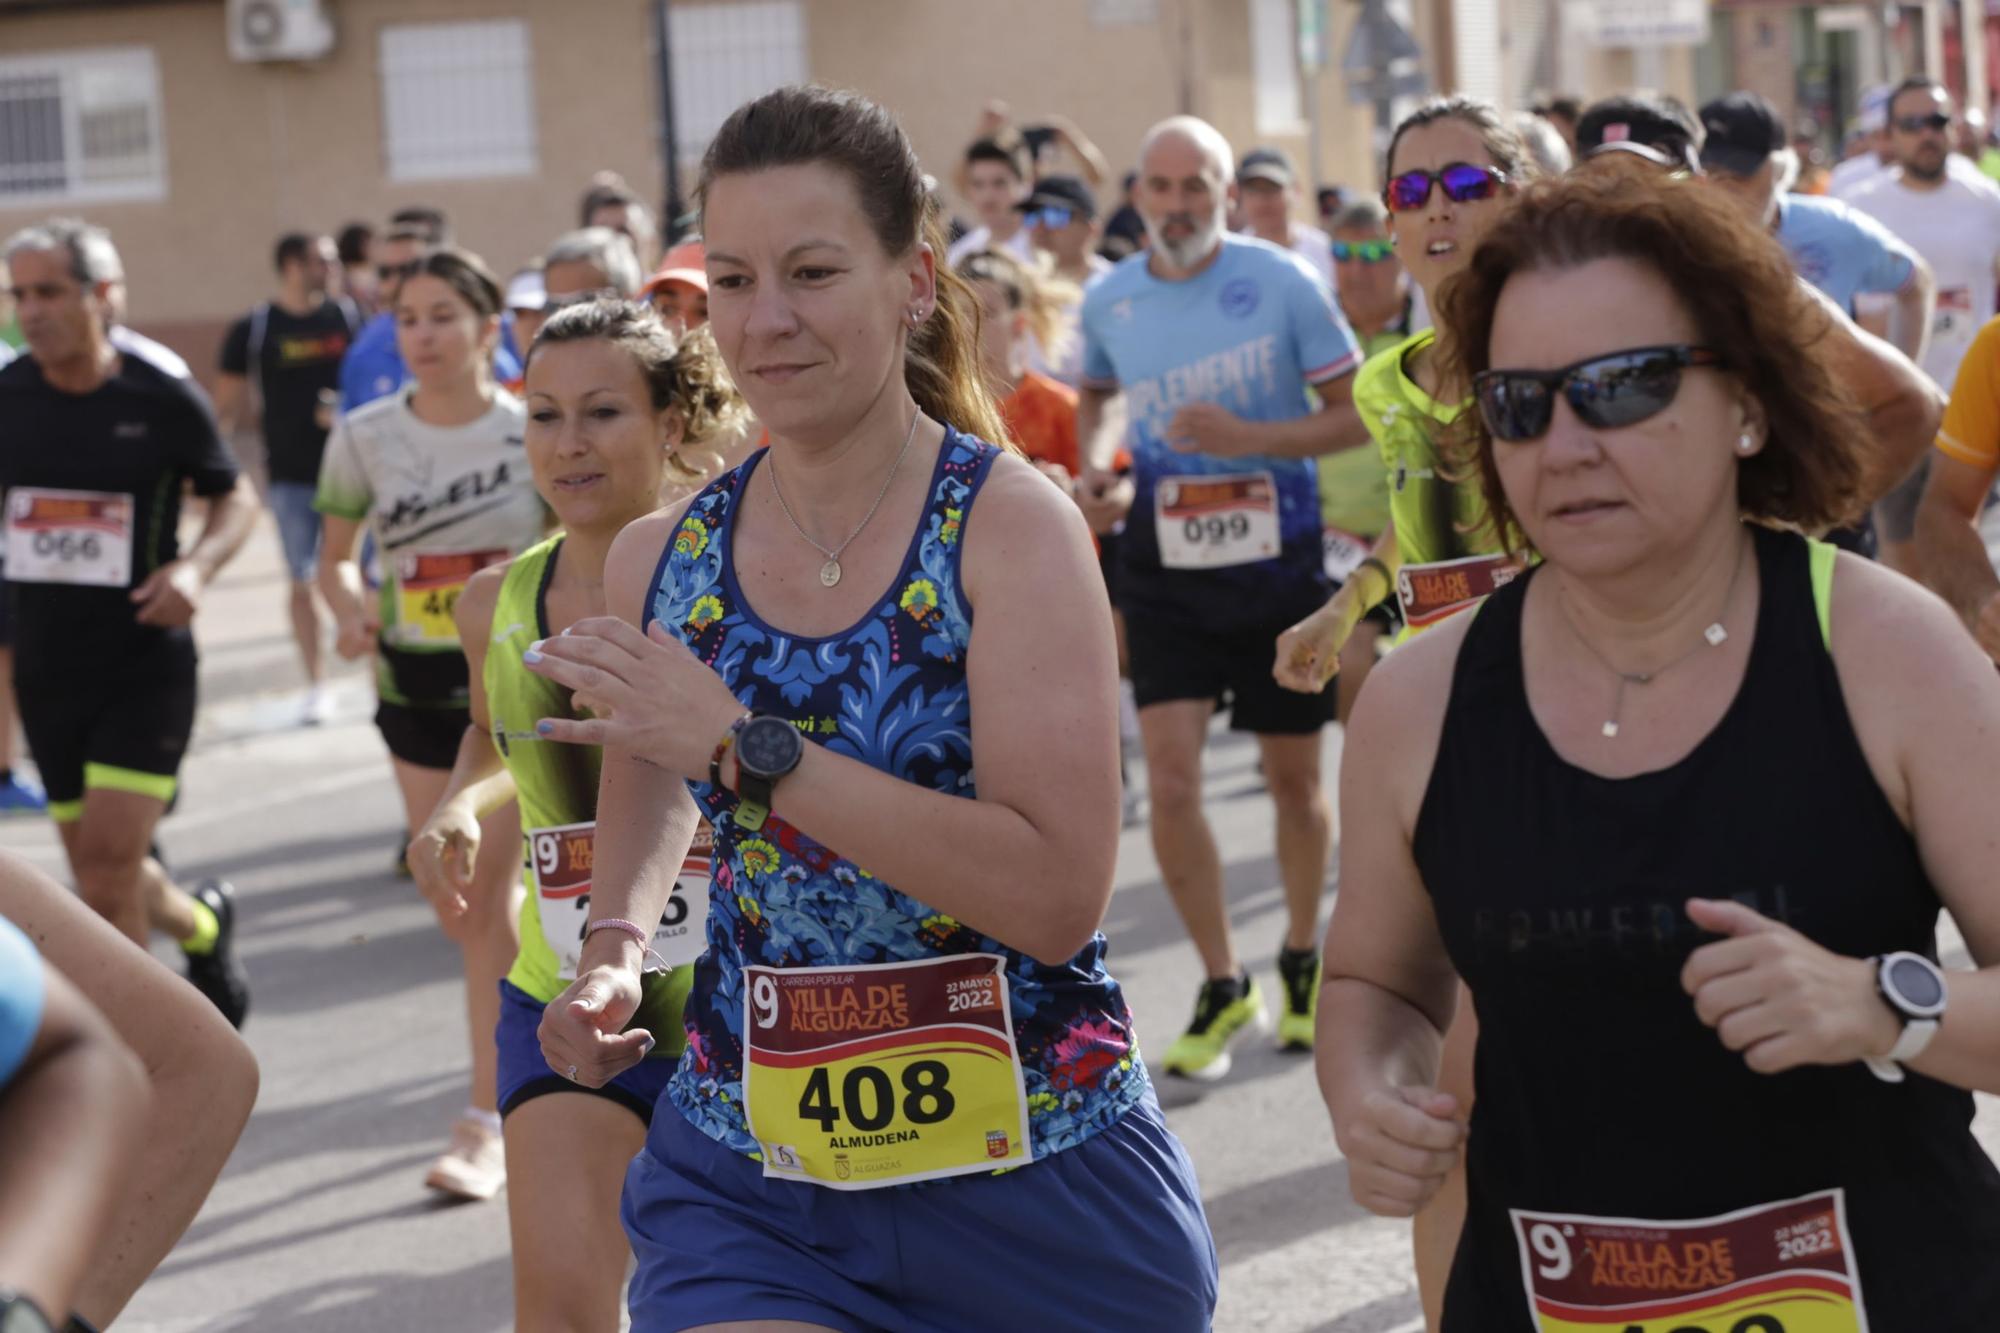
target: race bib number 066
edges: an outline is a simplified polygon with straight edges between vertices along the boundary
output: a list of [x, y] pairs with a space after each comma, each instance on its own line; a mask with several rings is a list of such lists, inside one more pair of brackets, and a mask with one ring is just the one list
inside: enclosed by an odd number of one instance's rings
[[109, 587], [129, 586], [133, 567], [134, 504], [131, 495], [15, 487], [8, 493], [5, 556], [6, 575], [11, 581]]
[[1865, 1333], [1869, 1328], [1844, 1212], [1844, 1192], [1836, 1190], [1708, 1218], [1683, 1221], [1653, 1221], [1511, 1211], [1532, 1320], [1541, 1333]]
[[841, 1189], [866, 1189], [1025, 1164], [1031, 1157], [1025, 1089], [1012, 1027], [1002, 958], [974, 953], [892, 964], [801, 969], [746, 967], [744, 1098], [750, 1130], [764, 1148], [765, 1174]]

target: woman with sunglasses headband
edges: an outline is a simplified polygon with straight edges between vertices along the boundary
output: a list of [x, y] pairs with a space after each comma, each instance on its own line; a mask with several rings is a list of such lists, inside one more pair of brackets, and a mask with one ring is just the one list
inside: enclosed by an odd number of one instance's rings
[[[1455, 484], [1440, 464], [1437, 443], [1465, 413], [1465, 391], [1444, 378], [1448, 349], [1436, 330], [1425, 329], [1371, 358], [1355, 379], [1356, 408], [1379, 446], [1379, 464], [1387, 469], [1389, 525], [1328, 604], [1278, 638], [1274, 676], [1289, 689], [1318, 694], [1343, 666], [1348, 672], [1339, 715], [1344, 720], [1374, 655], [1376, 638], [1393, 623], [1386, 610], [1375, 610], [1401, 587], [1410, 634], [1469, 604], [1469, 598], [1437, 589], [1490, 588], [1517, 565], [1482, 534], [1483, 509], [1475, 486]], [[1390, 177], [1384, 192], [1390, 242], [1431, 309], [1444, 283], [1462, 269], [1488, 228], [1501, 216], [1514, 187], [1534, 170], [1520, 141], [1491, 103], [1454, 95], [1428, 102], [1398, 125], [1387, 156]], [[1359, 469], [1360, 450], [1346, 466]]]
[[[1936, 918], [1948, 906], [1980, 966], [2000, 959], [2000, 902], [1984, 891], [1991, 854], [1985, 793], [2000, 779], [2000, 680], [1947, 610], [1896, 575], [1803, 537], [1859, 510], [1871, 445], [1861, 415], [1832, 372], [1822, 313], [1795, 281], [1781, 249], [1698, 183], [1596, 171], [1529, 188], [1488, 236], [1442, 310], [1457, 375], [1476, 390], [1469, 459], [1507, 549], [1535, 548], [1544, 563], [1390, 659], [1353, 717], [1342, 795], [1341, 879], [1320, 1012], [1319, 1073], [1358, 1202], [1387, 1216], [1422, 1208], [1465, 1152], [1468, 1213], [1442, 1308], [1445, 1333], [1561, 1326], [1984, 1330], [2000, 1297], [2000, 1175], [1970, 1134], [1971, 1089], [2000, 1089], [2000, 974], [1937, 969]], [[1435, 1082], [1461, 977], [1479, 1007], [1476, 1108], [1469, 1128]]]

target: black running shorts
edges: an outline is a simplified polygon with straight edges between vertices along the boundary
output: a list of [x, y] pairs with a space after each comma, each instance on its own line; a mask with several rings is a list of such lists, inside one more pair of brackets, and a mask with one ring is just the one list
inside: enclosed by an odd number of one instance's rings
[[170, 803], [174, 798], [179, 770], [193, 730], [197, 704], [196, 659], [190, 644], [185, 652], [155, 656], [153, 669], [139, 677], [51, 679], [47, 676], [16, 680], [16, 694], [24, 732], [47, 794], [50, 815], [61, 823], [80, 819], [85, 791], [94, 788], [128, 791]]
[[1138, 708], [1178, 700], [1226, 701], [1232, 730], [1262, 735], [1302, 735], [1315, 733], [1334, 719], [1337, 693], [1330, 688], [1315, 696], [1285, 689], [1273, 679], [1276, 639], [1297, 620], [1297, 616], [1252, 629], [1217, 632], [1128, 610], [1126, 620], [1132, 682]]

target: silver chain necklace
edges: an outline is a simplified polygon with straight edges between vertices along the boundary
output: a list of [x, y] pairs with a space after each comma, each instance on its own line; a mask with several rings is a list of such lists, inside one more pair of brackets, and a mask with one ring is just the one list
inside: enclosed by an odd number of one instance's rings
[[1617, 684], [1609, 717], [1602, 725], [1601, 734], [1609, 740], [1619, 736], [1623, 699], [1628, 685], [1647, 685], [1667, 671], [1696, 655], [1703, 649], [1721, 646], [1730, 637], [1721, 619], [1727, 614], [1745, 561], [1741, 549], [1717, 618], [1703, 631], [1702, 641], [1679, 656], [1648, 672], [1623, 672], [1585, 637], [1576, 624], [1561, 586], [1557, 587], [1557, 600], [1565, 623], [1574, 637], [1602, 665], [1616, 677]]
[[839, 583], [843, 572], [838, 558], [866, 527], [877, 511], [914, 439], [915, 428], [924, 415], [919, 411], [913, 415], [906, 439], [873, 502], [857, 527], [836, 547], [829, 549], [818, 542], [801, 526], [786, 502], [779, 484], [775, 451], [772, 455], [770, 472], [774, 492], [783, 513], [799, 536], [826, 558], [819, 575], [823, 586], [830, 589]]

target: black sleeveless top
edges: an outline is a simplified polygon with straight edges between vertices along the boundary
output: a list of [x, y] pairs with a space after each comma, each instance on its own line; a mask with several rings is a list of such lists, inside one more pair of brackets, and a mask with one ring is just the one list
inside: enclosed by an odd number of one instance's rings
[[[1625, 779], [1602, 779], [1561, 759], [1529, 709], [1521, 663], [1521, 611], [1531, 573], [1484, 603], [1461, 648], [1435, 766], [1415, 830], [1413, 849], [1451, 959], [1473, 993], [1480, 1027], [1468, 1158], [1469, 1214], [1446, 1294], [1446, 1331], [1537, 1329], [1534, 1314], [1664, 1330], [1728, 1309], [1712, 1327], [1985, 1331], [2000, 1327], [2000, 1174], [1970, 1133], [1972, 1095], [1918, 1075], [1888, 1085], [1859, 1064], [1758, 1075], [1701, 1023], [1678, 977], [1690, 952], [1710, 940], [1684, 914], [1687, 897], [1735, 898], [1845, 956], [1912, 950], [1934, 958], [1939, 899], [1860, 749], [1817, 618], [1804, 539], [1754, 528], [1762, 593], [1752, 649], [1738, 695], [1714, 730], [1672, 767]], [[1808, 1322], [1788, 1300], [1840, 1302], [1843, 1282], [1869, 1322]]]

